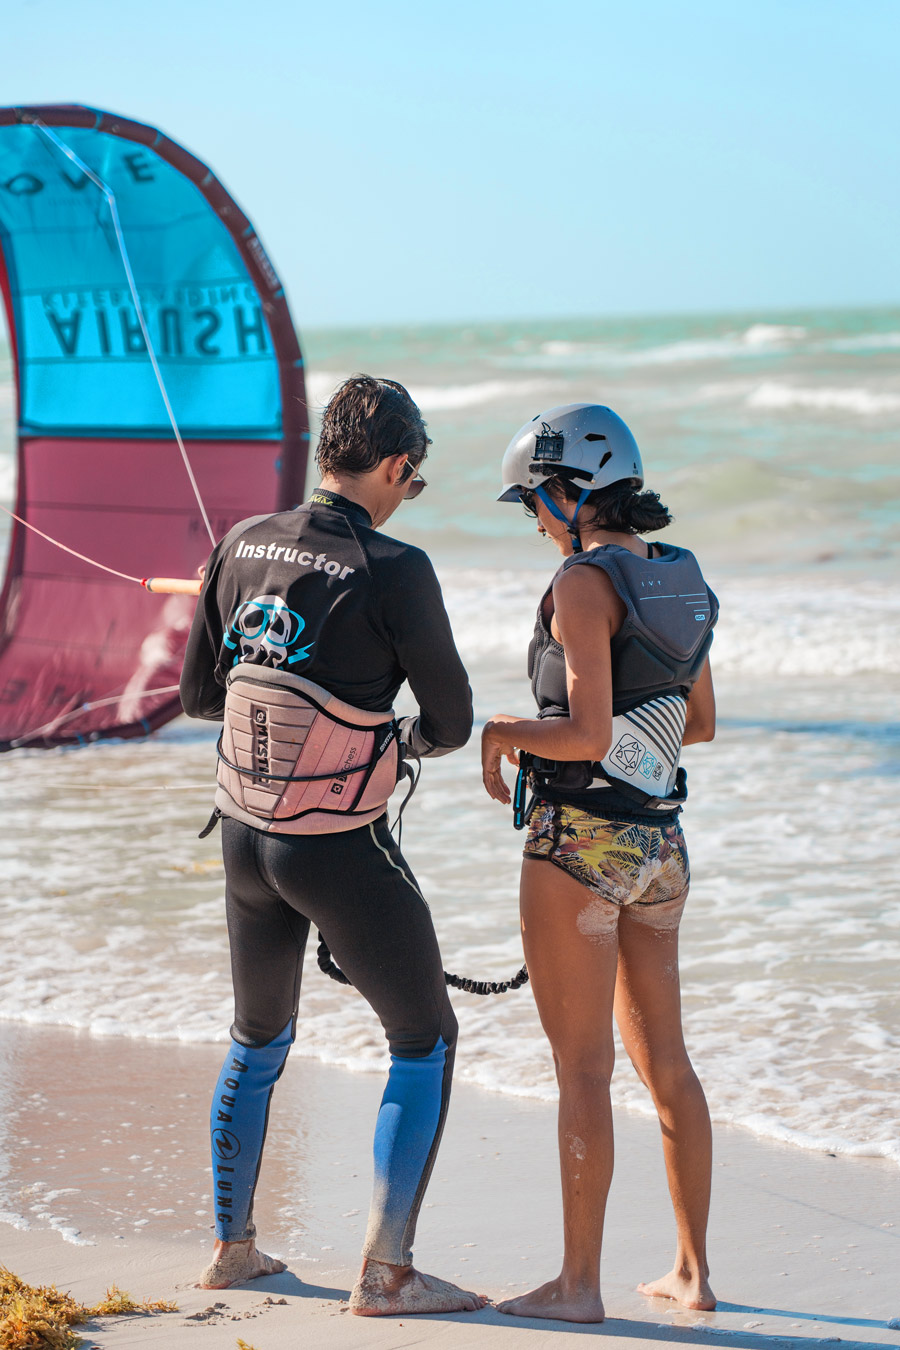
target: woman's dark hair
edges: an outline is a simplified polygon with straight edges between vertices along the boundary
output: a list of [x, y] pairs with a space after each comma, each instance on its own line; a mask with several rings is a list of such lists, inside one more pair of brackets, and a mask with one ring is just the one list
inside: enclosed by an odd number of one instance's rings
[[[661, 530], [672, 522], [673, 517], [656, 492], [636, 490], [631, 484], [631, 480], [625, 479], [593, 492], [587, 497], [578, 517], [579, 526], [592, 526], [618, 532], [640, 534]], [[582, 489], [576, 482], [559, 477], [553, 480], [553, 487], [558, 485], [567, 500], [577, 501]]]
[[325, 409], [316, 458], [321, 473], [337, 472], [363, 474], [373, 469], [385, 458], [405, 453], [416, 467], [424, 459], [430, 442], [420, 411], [405, 388], [395, 381], [358, 374], [347, 379], [334, 394]]

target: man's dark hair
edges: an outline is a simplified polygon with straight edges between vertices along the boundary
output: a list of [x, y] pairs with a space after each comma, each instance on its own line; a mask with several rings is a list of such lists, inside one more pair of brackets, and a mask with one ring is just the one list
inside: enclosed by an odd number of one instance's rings
[[425, 458], [430, 441], [420, 411], [406, 389], [395, 381], [358, 374], [347, 379], [334, 394], [325, 409], [316, 457], [318, 467], [323, 474], [334, 472], [362, 474], [374, 469], [383, 459], [405, 453], [416, 467]]

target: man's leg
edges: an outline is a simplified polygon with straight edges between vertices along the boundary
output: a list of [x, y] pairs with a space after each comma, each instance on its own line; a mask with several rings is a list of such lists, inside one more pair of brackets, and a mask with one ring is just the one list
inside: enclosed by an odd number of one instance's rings
[[303, 956], [310, 922], [285, 903], [259, 871], [258, 855], [265, 842], [258, 831], [226, 818], [223, 822], [223, 849], [226, 867], [226, 901], [235, 995], [235, 1016], [231, 1043], [215, 1089], [210, 1120], [216, 1243], [212, 1262], [200, 1278], [201, 1287], [220, 1288], [285, 1269], [283, 1263], [256, 1251], [252, 1208], [265, 1139], [272, 1090], [282, 1072], [293, 1040]]
[[265, 853], [283, 895], [287, 876], [292, 877], [290, 898], [321, 930], [338, 964], [381, 1019], [391, 1050], [391, 1070], [375, 1129], [375, 1185], [364, 1251], [364, 1269], [350, 1302], [354, 1311], [365, 1315], [478, 1309], [484, 1300], [412, 1268], [412, 1246], [418, 1214], [439, 1146], [449, 1099], [457, 1026], [447, 995], [439, 949], [428, 908], [383, 818], [375, 824], [339, 835], [268, 838]]

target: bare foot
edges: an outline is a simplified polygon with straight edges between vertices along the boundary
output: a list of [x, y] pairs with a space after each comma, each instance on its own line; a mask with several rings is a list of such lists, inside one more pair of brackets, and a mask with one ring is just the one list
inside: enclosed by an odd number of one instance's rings
[[257, 1251], [254, 1237], [242, 1241], [230, 1242], [216, 1241], [212, 1262], [201, 1275], [196, 1287], [211, 1289], [225, 1289], [235, 1284], [282, 1272], [286, 1269], [285, 1262]]
[[349, 1301], [350, 1311], [359, 1316], [386, 1316], [402, 1314], [478, 1311], [488, 1302], [484, 1297], [462, 1289], [451, 1283], [419, 1272], [413, 1266], [401, 1267], [369, 1259], [364, 1261], [362, 1269]]
[[523, 1295], [497, 1304], [497, 1310], [508, 1315], [585, 1323], [599, 1323], [604, 1321], [605, 1313], [599, 1289], [594, 1287], [564, 1285], [560, 1277]]
[[642, 1283], [637, 1286], [638, 1291], [646, 1296], [666, 1298], [677, 1302], [690, 1309], [711, 1311], [716, 1308], [717, 1301], [706, 1276], [679, 1267], [660, 1279], [650, 1283]]

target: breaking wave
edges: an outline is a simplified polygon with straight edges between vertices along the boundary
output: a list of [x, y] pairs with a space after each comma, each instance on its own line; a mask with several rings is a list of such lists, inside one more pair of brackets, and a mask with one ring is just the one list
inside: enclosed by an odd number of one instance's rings
[[762, 383], [747, 396], [746, 403], [750, 408], [778, 410], [800, 409], [821, 412], [843, 412], [869, 417], [900, 411], [900, 393], [879, 392], [863, 387], [803, 387], [771, 381]]

